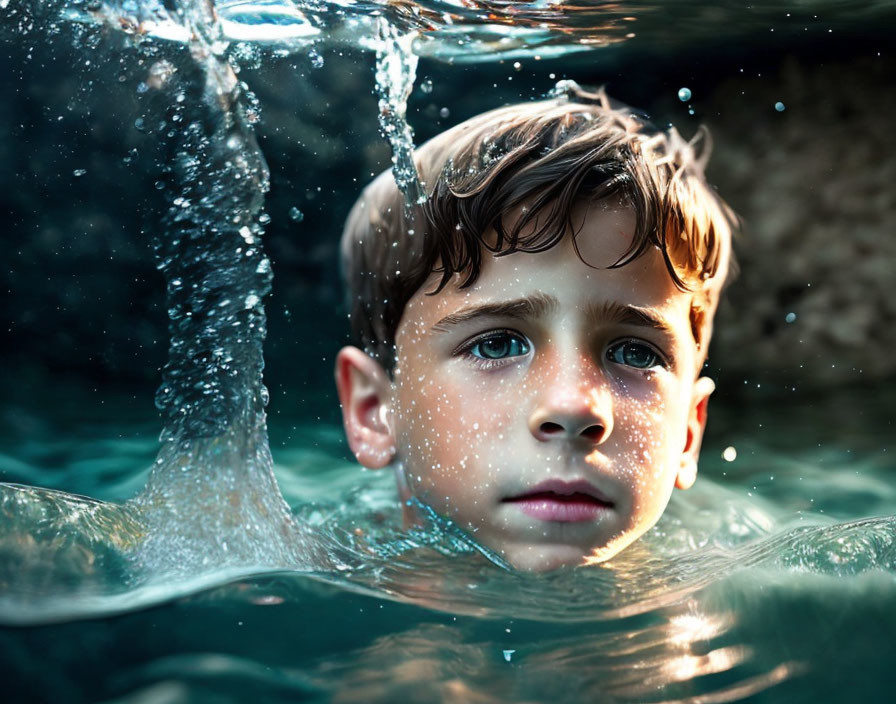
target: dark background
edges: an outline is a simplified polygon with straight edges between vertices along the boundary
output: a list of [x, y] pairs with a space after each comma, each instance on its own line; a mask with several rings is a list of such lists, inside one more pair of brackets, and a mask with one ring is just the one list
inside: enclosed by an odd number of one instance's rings
[[[742, 270], [722, 305], [710, 358], [711, 373], [720, 381], [719, 403], [735, 409], [745, 395], [806, 398], [832, 387], [880, 384], [896, 373], [896, 297], [892, 295], [896, 257], [896, 163], [894, 59], [884, 43], [893, 23], [831, 24], [800, 19], [800, 25], [782, 21], [776, 34], [754, 31], [735, 40], [711, 37], [687, 46], [639, 41], [559, 59], [508, 61], [464, 66], [421, 60], [408, 115], [419, 142], [480, 111], [545, 94], [561, 77], [607, 87], [612, 96], [647, 110], [658, 124], [674, 123], [687, 138], [706, 123], [716, 139], [709, 177], [744, 219], [744, 232], [736, 247]], [[190, 61], [183, 50], [137, 51], [117, 33], [56, 28], [25, 33], [8, 16], [0, 18], [0, 216], [3, 246], [0, 364], [6, 428], [27, 430], [30, 417], [99, 413], [107, 398], [118, 398], [118, 411], [153, 418], [152, 396], [168, 351], [162, 277], [154, 268], [150, 237], [167, 207], [155, 185], [159, 177], [157, 126], [163, 112], [141, 85], [162, 57], [177, 66]], [[243, 56], [240, 76], [254, 92], [262, 116], [256, 130], [271, 171], [266, 246], [275, 274], [273, 293], [267, 299], [266, 379], [275, 415], [335, 419], [336, 399], [330, 387], [332, 361], [347, 332], [336, 254], [343, 220], [363, 184], [389, 164], [389, 151], [377, 133], [372, 56], [353, 49], [320, 49], [325, 65], [315, 69], [307, 56]], [[685, 85], [694, 95], [686, 104], [677, 95]], [[301, 223], [289, 215], [292, 207], [302, 211]]]

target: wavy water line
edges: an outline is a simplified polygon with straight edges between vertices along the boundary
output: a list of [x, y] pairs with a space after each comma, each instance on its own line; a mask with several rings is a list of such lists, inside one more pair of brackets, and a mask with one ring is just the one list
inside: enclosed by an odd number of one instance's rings
[[[319, 564], [330, 565], [325, 571], [307, 561], [307, 556], [267, 555], [227, 562], [216, 560], [198, 566], [185, 559], [184, 569], [133, 570], [133, 558], [149, 535], [139, 513], [128, 507], [31, 487], [0, 485], [0, 513], [15, 530], [5, 532], [0, 555], [3, 595], [0, 599], [0, 622], [22, 625], [101, 616], [147, 607], [235, 581], [282, 575], [325, 582], [360, 594], [452, 613], [496, 620], [510, 618], [555, 623], [613, 622], [669, 609], [742, 574], [773, 584], [797, 575], [833, 578], [836, 583], [866, 575], [896, 573], [896, 517], [872, 518], [831, 525], [797, 527], [729, 549], [713, 545], [685, 554], [665, 555], [662, 544], [637, 546], [606, 565], [535, 575], [500, 570], [436, 524], [406, 533], [379, 536], [383, 547], [359, 540], [339, 522], [306, 528], [315, 534]], [[21, 558], [31, 559], [27, 570]]]

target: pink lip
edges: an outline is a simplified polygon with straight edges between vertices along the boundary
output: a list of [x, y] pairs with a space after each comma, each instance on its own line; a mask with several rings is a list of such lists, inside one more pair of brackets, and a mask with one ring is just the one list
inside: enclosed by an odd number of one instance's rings
[[592, 484], [584, 480], [580, 480], [569, 482], [557, 479], [552, 479], [537, 484], [530, 490], [520, 495], [503, 499], [503, 503], [512, 503], [518, 506], [523, 513], [533, 518], [545, 521], [562, 522], [581, 522], [594, 520], [602, 512], [612, 507], [613, 503]]

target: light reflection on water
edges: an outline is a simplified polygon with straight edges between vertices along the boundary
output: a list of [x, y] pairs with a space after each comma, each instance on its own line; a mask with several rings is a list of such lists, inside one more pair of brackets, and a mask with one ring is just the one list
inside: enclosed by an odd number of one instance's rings
[[[403, 32], [416, 32], [415, 54], [458, 63], [532, 57], [546, 58], [633, 42], [648, 42], [656, 47], [686, 44], [707, 38], [732, 40], [774, 28], [781, 34], [797, 36], [822, 17], [830, 32], [893, 18], [893, 4], [882, 0], [864, 4], [861, 8], [833, 0], [814, 0], [785, 7], [776, 2], [754, 2], [747, 6], [737, 2], [704, 3], [700, 2], [661, 3], [639, 0], [616, 2], [601, 0], [573, 3], [546, 1], [492, 2], [485, 0], [426, 0], [391, 2], [380, 0], [224, 0], [214, 3], [225, 40], [263, 46], [280, 53], [303, 51], [323, 42], [375, 48], [380, 16]], [[65, 16], [69, 19], [115, 25], [131, 33], [186, 43], [190, 36], [174, 6], [152, 0], [137, 2], [66, 2]]]

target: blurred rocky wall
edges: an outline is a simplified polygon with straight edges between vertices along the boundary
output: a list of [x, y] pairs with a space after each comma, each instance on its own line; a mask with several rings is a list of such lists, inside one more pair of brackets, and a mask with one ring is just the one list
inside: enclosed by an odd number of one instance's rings
[[[896, 374], [896, 243], [896, 94], [893, 90], [893, 62], [875, 56], [815, 67], [788, 56], [772, 76], [722, 82], [704, 109], [719, 115], [711, 120], [717, 145], [710, 176], [743, 217], [744, 233], [736, 245], [741, 272], [730, 288], [720, 316], [714, 354], [727, 373], [755, 377], [761, 371], [805, 387], [879, 380]], [[749, 110], [730, 109], [745, 101], [765, 109]], [[784, 104], [782, 113], [773, 108], [776, 102]]]

